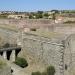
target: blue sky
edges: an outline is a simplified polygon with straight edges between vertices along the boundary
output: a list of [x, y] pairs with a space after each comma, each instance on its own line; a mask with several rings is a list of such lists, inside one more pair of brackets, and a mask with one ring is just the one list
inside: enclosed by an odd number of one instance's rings
[[43, 11], [47, 10], [58, 9], [62, 10], [63, 9], [69, 9], [67, 10], [72, 9], [72, 10], [75, 9], [75, 0], [0, 0], [0, 11], [7, 11], [5, 10], [10, 11], [32, 11], [45, 10]]

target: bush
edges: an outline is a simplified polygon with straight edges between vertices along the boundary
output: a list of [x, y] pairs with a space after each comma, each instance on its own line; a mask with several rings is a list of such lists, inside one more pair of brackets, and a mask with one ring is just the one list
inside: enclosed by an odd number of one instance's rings
[[53, 66], [49, 66], [48, 68], [47, 66], [47, 75], [54, 75], [55, 73], [55, 68]]
[[29, 30], [33, 31], [36, 31], [36, 28], [32, 28]]
[[23, 58], [17, 57], [14, 63], [17, 65], [18, 65], [23, 68], [28, 66], [28, 65], [27, 61]]
[[32, 72], [32, 74], [30, 75], [54, 75], [55, 73], [55, 68], [52, 66], [48, 66], [45, 72], [42, 72], [42, 73], [38, 71], [39, 72]]
[[42, 74], [38, 71], [39, 72], [32, 72], [32, 74], [30, 75], [40, 75]]
[[33, 15], [31, 15], [30, 14], [29, 19], [33, 19]]

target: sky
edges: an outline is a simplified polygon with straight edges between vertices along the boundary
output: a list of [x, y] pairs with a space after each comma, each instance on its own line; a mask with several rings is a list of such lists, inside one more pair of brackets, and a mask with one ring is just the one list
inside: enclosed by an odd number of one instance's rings
[[37, 10], [43, 11], [47, 11], [56, 9], [59, 10], [70, 10], [68, 9], [73, 10], [75, 9], [75, 0], [0, 0], [0, 11], [39, 11]]

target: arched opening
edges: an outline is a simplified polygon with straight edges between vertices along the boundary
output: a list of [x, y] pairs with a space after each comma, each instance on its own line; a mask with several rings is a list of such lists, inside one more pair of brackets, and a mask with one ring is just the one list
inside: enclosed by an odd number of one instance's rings
[[65, 69], [66, 71], [68, 67], [66, 63], [65, 65]]
[[7, 51], [7, 60], [10, 60], [10, 56], [12, 52], [13, 51]]
[[11, 69], [11, 73], [13, 73], [13, 69]]
[[19, 48], [15, 50], [15, 56], [17, 57], [19, 53], [21, 50], [21, 48]]
[[3, 54], [3, 52], [0, 52], [1, 57]]

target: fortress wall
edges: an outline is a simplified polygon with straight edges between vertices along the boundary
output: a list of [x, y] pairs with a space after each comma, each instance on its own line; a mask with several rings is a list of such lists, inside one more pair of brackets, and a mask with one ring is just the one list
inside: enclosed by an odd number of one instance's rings
[[25, 22], [29, 24], [38, 24], [36, 23], [43, 24], [49, 24], [53, 21], [49, 19], [23, 19], [19, 21]]
[[52, 20], [46, 19], [20, 19], [22, 20], [18, 19], [20, 20], [14, 19], [0, 19], [0, 24], [9, 25], [19, 26], [17, 27], [21, 26], [30, 28], [35, 27], [36, 28], [41, 27], [44, 26], [42, 27], [46, 26], [50, 26], [52, 22]]
[[58, 28], [58, 26], [54, 28], [54, 32], [58, 32], [68, 34], [74, 34], [75, 32], [75, 26], [70, 26], [72, 25], [68, 26], [62, 26], [64, 27], [60, 26]]
[[75, 34], [71, 34], [67, 39], [65, 43], [66, 49], [65, 47], [64, 58], [64, 65], [67, 65], [67, 70], [65, 70], [65, 75], [74, 75], [75, 73]]
[[38, 29], [50, 31], [63, 33], [67, 34], [71, 34], [75, 33], [75, 25], [73, 24], [53, 24], [53, 21], [49, 19], [17, 19], [19, 20], [15, 19], [0, 19], [0, 24], [4, 25], [2, 24], [7, 25], [11, 25], [9, 26], [13, 25], [11, 26], [17, 26], [18, 28], [22, 28], [20, 27], [25, 28], [37, 28]]
[[12, 19], [0, 19], [0, 24], [4, 24], [8, 25], [13, 24], [14, 25], [18, 24], [18, 20]]
[[15, 24], [19, 24], [17, 23], [21, 22], [29, 24], [38, 24], [36, 23], [43, 24], [49, 24], [53, 21], [49, 19], [0, 19], [0, 24], [4, 24], [2, 23], [7, 24], [12, 24], [10, 23]]
[[[45, 65], [53, 65], [55, 67], [56, 71], [56, 75], [61, 75], [60, 70], [60, 66], [58, 66], [62, 64], [60, 62], [61, 58], [61, 54], [60, 51], [62, 50], [62, 46], [61, 46], [57, 43], [55, 42], [51, 39], [46, 38], [44, 37], [40, 37], [35, 35], [29, 34], [27, 34], [27, 33], [23, 35], [23, 42], [22, 40], [23, 50], [21, 51], [22, 55], [26, 56], [24, 57], [28, 57], [27, 58], [30, 64], [32, 62], [30, 61], [29, 60], [33, 60], [30, 58], [34, 58], [33, 62], [35, 59], [38, 63], [41, 62]], [[61, 42], [60, 44], [62, 44]]]
[[[1, 38], [0, 42], [0, 46], [4, 45], [6, 43], [13, 44], [17, 44], [17, 33], [15, 31], [11, 31], [6, 29], [5, 30], [0, 28], [0, 38]], [[1, 43], [1, 41], [2, 41], [2, 42]]]

